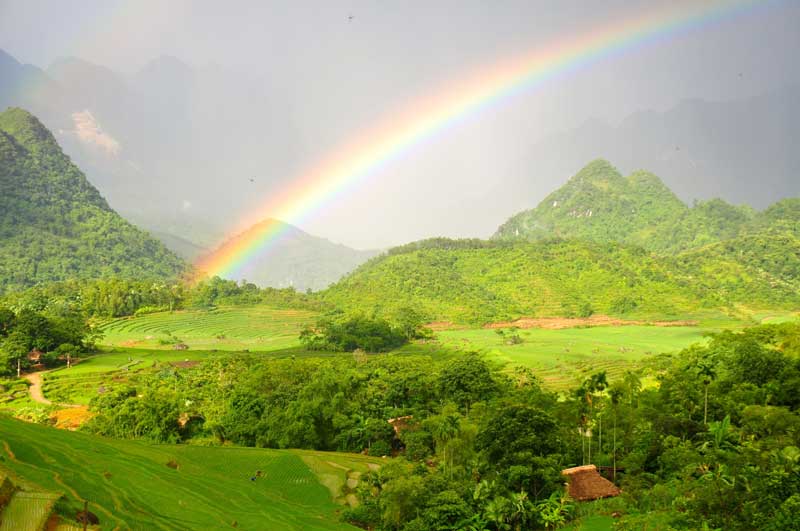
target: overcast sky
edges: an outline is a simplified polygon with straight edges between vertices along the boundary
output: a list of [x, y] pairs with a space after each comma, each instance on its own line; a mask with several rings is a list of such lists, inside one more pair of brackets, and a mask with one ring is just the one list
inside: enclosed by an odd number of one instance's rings
[[[422, 1], [318, 2], [111, 0], [82, 1], [0, 0], [0, 46], [21, 61], [45, 67], [61, 56], [74, 56], [130, 74], [160, 55], [172, 55], [195, 67], [219, 66], [268, 81], [275, 91], [264, 95], [291, 109], [291, 122], [285, 125], [293, 145], [270, 172], [277, 174], [263, 189], [242, 191], [241, 205], [254, 206], [296, 177], [288, 167], [301, 172], [409, 101], [508, 57], [531, 51], [552, 42], [668, 2], [624, 0]], [[743, 15], [604, 60], [517, 97], [423, 145], [371, 175], [365, 183], [303, 222], [302, 229], [359, 247], [381, 247], [433, 235], [488, 236], [511, 212], [489, 208], [473, 210], [481, 203], [535, 140], [596, 118], [615, 122], [640, 109], [664, 110], [687, 98], [725, 100], [755, 95], [800, 81], [800, 1], [772, 1]], [[567, 176], [535, 176], [542, 179], [542, 197]], [[541, 197], [530, 197], [532, 207]]]

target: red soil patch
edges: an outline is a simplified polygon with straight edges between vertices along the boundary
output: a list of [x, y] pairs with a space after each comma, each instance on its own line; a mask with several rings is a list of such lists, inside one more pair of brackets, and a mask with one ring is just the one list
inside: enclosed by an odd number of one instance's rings
[[177, 362], [173, 362], [169, 363], [174, 367], [179, 368], [191, 368], [199, 364], [201, 362], [197, 361], [178, 361]]
[[428, 328], [434, 331], [452, 330], [465, 328], [455, 324], [449, 321], [438, 321], [436, 322], [432, 322], [425, 325]]
[[512, 321], [492, 323], [485, 325], [484, 328], [493, 329], [515, 327], [522, 329], [536, 328], [547, 329], [562, 329], [580, 327], [613, 326], [631, 326], [635, 325], [644, 326], [672, 327], [681, 326], [697, 326], [699, 322], [690, 320], [658, 321], [624, 320], [603, 315], [594, 315], [587, 318], [560, 318], [556, 317], [546, 318], [522, 318]]
[[75, 430], [94, 416], [94, 413], [90, 412], [86, 406], [81, 406], [77, 407], [71, 407], [55, 411], [50, 418], [54, 422], [54, 426], [59, 429]]
[[119, 346], [129, 348], [134, 347], [141, 343], [141, 341], [137, 340], [129, 340], [119, 343]]

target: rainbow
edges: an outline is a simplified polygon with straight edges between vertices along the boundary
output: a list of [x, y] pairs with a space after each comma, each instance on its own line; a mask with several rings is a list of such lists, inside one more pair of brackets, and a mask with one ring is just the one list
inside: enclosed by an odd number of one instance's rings
[[381, 167], [397, 159], [422, 142], [429, 140], [476, 114], [558, 77], [639, 46], [656, 43], [746, 12], [765, 2], [750, 0], [706, 0], [689, 4], [682, 2], [626, 19], [592, 31], [579, 34], [536, 50], [532, 53], [496, 64], [467, 79], [445, 87], [434, 96], [415, 101], [404, 110], [394, 113], [384, 122], [360, 135], [335, 154], [303, 175], [248, 217], [240, 226], [249, 228], [194, 264], [199, 274], [233, 278], [239, 277], [243, 269], [280, 239], [289, 226], [276, 220], [298, 225], [326, 204], [333, 202]]

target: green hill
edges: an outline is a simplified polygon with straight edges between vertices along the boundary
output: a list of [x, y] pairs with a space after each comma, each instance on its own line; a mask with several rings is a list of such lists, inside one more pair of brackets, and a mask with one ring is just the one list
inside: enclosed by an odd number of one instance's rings
[[[342, 308], [357, 309], [390, 315], [403, 307], [413, 307], [423, 312], [428, 319], [477, 324], [521, 317], [586, 316], [595, 313], [640, 318], [681, 318], [704, 309], [723, 309], [738, 303], [764, 308], [796, 305], [799, 301], [796, 276], [792, 275], [800, 249], [798, 240], [766, 234], [754, 240], [746, 240], [753, 251], [745, 257], [738, 256], [736, 244], [718, 247], [704, 250], [668, 258], [660, 257], [640, 248], [614, 243], [551, 240], [527, 243], [473, 242], [469, 245], [434, 241], [406, 246], [370, 261], [320, 295], [326, 301]], [[767, 246], [778, 255], [794, 256], [783, 271], [783, 262], [764, 263], [757, 242]]]
[[[179, 445], [154, 445], [136, 441], [108, 439], [31, 424], [0, 416], [0, 431], [3, 435], [0, 450], [0, 477], [5, 470], [16, 483], [26, 486], [29, 491], [37, 490], [63, 494], [54, 511], [71, 521], [87, 499], [90, 511], [99, 517], [101, 529], [129, 529], [142, 530], [231, 529], [336, 530], [355, 529], [338, 521], [331, 494], [308, 465], [315, 462], [302, 453], [248, 448], [214, 448]], [[250, 479], [258, 469], [263, 475], [254, 482]], [[338, 454], [329, 454], [328, 461], [340, 461]], [[341, 468], [349, 468], [347, 461]]]
[[638, 171], [625, 178], [606, 160], [595, 160], [585, 167], [562, 187], [545, 198], [536, 208], [516, 214], [498, 229], [494, 238], [502, 240], [537, 240], [555, 237], [583, 239], [599, 242], [619, 242], [637, 245], [659, 253], [673, 253], [736, 237], [740, 234], [770, 221], [771, 217], [788, 216], [800, 220], [790, 201], [770, 213], [765, 220], [749, 207], [733, 206], [720, 199], [700, 202], [691, 207], [683, 203], [657, 176], [645, 171]]
[[113, 276], [136, 278], [175, 277], [184, 267], [183, 262], [156, 240], [127, 222], [113, 211], [80, 171], [61, 150], [52, 134], [32, 114], [17, 108], [11, 108], [0, 114], [0, 289], [25, 287], [42, 281]]

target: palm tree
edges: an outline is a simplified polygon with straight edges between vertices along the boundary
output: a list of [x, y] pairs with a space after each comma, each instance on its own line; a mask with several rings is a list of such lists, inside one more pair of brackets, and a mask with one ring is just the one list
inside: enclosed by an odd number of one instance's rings
[[709, 386], [716, 377], [717, 375], [713, 363], [706, 361], [699, 361], [697, 364], [697, 369], [698, 375], [702, 377], [704, 388], [704, 425], [708, 426], [707, 416], [708, 410], [708, 398]]
[[613, 471], [612, 473], [613, 481], [616, 481], [616, 459], [617, 443], [616, 439], [617, 433], [617, 416], [619, 403], [622, 396], [622, 389], [616, 386], [610, 389], [610, 395], [613, 413], [613, 439], [612, 462]]
[[457, 436], [460, 431], [460, 416], [451, 414], [442, 416], [441, 420], [436, 425], [434, 429], [433, 435], [436, 440], [438, 446], [442, 447], [442, 457], [448, 472], [450, 472], [450, 464], [447, 458], [447, 445], [451, 440]]

